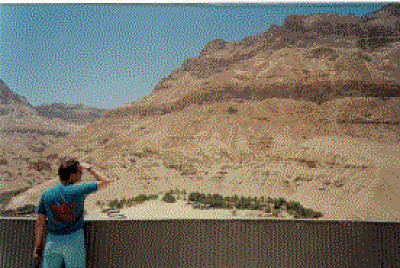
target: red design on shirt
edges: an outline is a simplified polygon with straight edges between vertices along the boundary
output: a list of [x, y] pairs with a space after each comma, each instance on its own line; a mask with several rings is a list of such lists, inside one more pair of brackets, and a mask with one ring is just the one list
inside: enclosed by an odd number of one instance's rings
[[61, 215], [54, 217], [54, 221], [58, 222], [59, 221], [64, 221], [76, 219], [75, 218], [79, 216], [75, 213], [71, 213], [74, 209], [76, 205], [75, 203], [71, 203], [69, 206], [64, 200], [62, 200], [60, 205], [58, 206], [53, 204], [51, 207], [54, 213], [61, 214]]

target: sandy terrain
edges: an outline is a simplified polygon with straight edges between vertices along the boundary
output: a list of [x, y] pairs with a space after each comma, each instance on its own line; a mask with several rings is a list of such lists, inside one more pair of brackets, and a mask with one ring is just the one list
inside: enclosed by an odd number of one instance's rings
[[[341, 136], [327, 135], [317, 135], [304, 139], [294, 134], [297, 126], [287, 123], [274, 129], [274, 123], [263, 123], [259, 126], [245, 118], [250, 111], [240, 108], [241, 113], [234, 117], [221, 112], [205, 113], [192, 107], [184, 116], [177, 114], [169, 114], [154, 120], [139, 122], [137, 127], [115, 127], [122, 133], [110, 135], [106, 132], [95, 138], [92, 133], [99, 133], [95, 129], [82, 134], [77, 155], [89, 160], [108, 177], [116, 182], [103, 190], [88, 196], [85, 205], [92, 218], [102, 217], [96, 203], [98, 200], [107, 202], [113, 199], [131, 198], [141, 194], [152, 194], [164, 192], [178, 188], [187, 192], [218, 193], [224, 196], [243, 195], [247, 197], [283, 197], [287, 200], [299, 201], [303, 206], [324, 213], [324, 219], [359, 220], [378, 220], [399, 221], [400, 189], [397, 174], [400, 174], [399, 145], [384, 145], [377, 142]], [[231, 212], [222, 210], [202, 211], [171, 204], [159, 204], [151, 200], [141, 206], [124, 209], [123, 213], [128, 217], [154, 217], [157, 213], [161, 217], [197, 217], [204, 215], [208, 217], [228, 217]], [[55, 178], [12, 199], [7, 209], [15, 209], [26, 204], [37, 204], [41, 194], [47, 188], [59, 182]], [[256, 134], [271, 137], [270, 149], [264, 151], [252, 148]], [[201, 115], [209, 117], [200, 127], [193, 118]], [[102, 137], [111, 139], [108, 143], [101, 145]], [[122, 125], [132, 122], [128, 118], [120, 121]], [[83, 181], [94, 180], [84, 173]], [[311, 163], [315, 167], [310, 167], [305, 161]], [[149, 153], [144, 148], [152, 149]]]
[[[310, 148], [306, 152], [310, 158], [318, 149], [327, 153], [336, 153], [342, 155], [346, 165], [364, 165], [369, 168], [349, 168], [328, 166], [311, 169], [305, 167], [296, 162], [278, 161], [266, 163], [254, 161], [250, 163], [232, 163], [227, 160], [200, 170], [198, 175], [180, 177], [179, 172], [166, 168], [162, 165], [155, 165], [157, 159], [147, 158], [137, 162], [137, 167], [130, 169], [114, 169], [114, 173], [121, 178], [102, 191], [87, 196], [85, 207], [88, 212], [87, 219], [108, 218], [107, 214], [102, 214], [96, 203], [99, 200], [107, 201], [116, 198], [120, 199], [134, 197], [141, 193], [151, 194], [177, 188], [186, 189], [188, 193], [195, 191], [206, 193], [219, 193], [225, 196], [231, 195], [283, 197], [287, 200], [296, 200], [306, 207], [324, 213], [324, 219], [361, 220], [377, 220], [400, 221], [398, 209], [400, 206], [398, 174], [400, 174], [399, 147], [386, 146], [371, 142], [361, 141], [349, 138], [329, 137], [317, 137], [285, 149], [280, 154], [288, 156], [299, 153], [296, 148]], [[226, 210], [204, 210], [194, 209], [180, 201], [176, 204], [169, 204], [159, 201], [146, 201], [144, 204], [122, 209], [121, 213], [129, 219], [182, 218], [227, 218], [232, 217], [232, 211]], [[13, 199], [7, 208], [15, 208], [27, 203], [36, 204], [43, 190], [58, 183], [57, 178], [35, 188], [33, 188]], [[238, 215], [245, 216], [249, 213], [259, 215], [259, 211], [238, 211]], [[84, 176], [83, 181], [93, 180], [89, 176]], [[222, 170], [227, 174], [220, 174]], [[135, 180], [125, 178], [138, 178]], [[316, 157], [322, 157], [319, 153]]]
[[[242, 218], [253, 219], [270, 218], [267, 214], [258, 211], [246, 210], [235, 210], [234, 215], [232, 214], [232, 210], [218, 209], [213, 209], [205, 210], [195, 209], [185, 201], [179, 200], [175, 203], [166, 203], [160, 200], [161, 198], [158, 200], [150, 200], [140, 205], [137, 205], [133, 207], [121, 209], [117, 215], [124, 215], [126, 219], [135, 220], [150, 220], [173, 219], [233, 219]], [[115, 219], [116, 217], [109, 216], [105, 213], [102, 213], [100, 207], [87, 212], [85, 216], [85, 220], [110, 219]]]

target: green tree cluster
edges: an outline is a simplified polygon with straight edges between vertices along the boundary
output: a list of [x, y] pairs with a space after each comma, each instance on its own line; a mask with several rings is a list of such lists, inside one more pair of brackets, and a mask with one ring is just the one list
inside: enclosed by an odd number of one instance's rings
[[167, 194], [166, 192], [162, 199], [162, 201], [166, 202], [167, 203], [174, 203], [176, 202], [176, 198], [170, 193], [168, 192]]
[[269, 198], [261, 197], [262, 198], [254, 197], [246, 197], [242, 196], [239, 198], [236, 194], [231, 197], [224, 197], [219, 194], [205, 194], [197, 192], [191, 192], [188, 197], [188, 201], [195, 203], [208, 204], [214, 208], [232, 208], [231, 202], [235, 208], [239, 210], [263, 210], [263, 205], [262, 207], [261, 202], [266, 202], [272, 204], [275, 212], [278, 213], [282, 210], [286, 209], [288, 212], [298, 218], [317, 218], [322, 217], [323, 213], [314, 211], [312, 209], [304, 208], [299, 202], [295, 201], [287, 201], [284, 197], [275, 198], [267, 197]]
[[280, 209], [283, 205], [287, 204], [287, 201], [282, 197], [278, 197], [280, 198], [273, 198], [269, 199], [269, 203], [272, 203], [274, 205], [274, 209]]
[[[208, 205], [212, 208], [218, 208], [230, 209], [234, 207], [239, 210], [262, 210], [265, 208], [260, 204], [266, 202], [272, 204], [276, 214], [285, 209], [296, 218], [318, 218], [323, 216], [322, 212], [317, 212], [308, 208], [304, 208], [298, 201], [288, 201], [282, 197], [277, 198], [265, 197], [257, 198], [259, 197], [246, 197], [237, 195], [225, 197], [219, 194], [205, 194], [198, 192], [191, 192], [188, 197], [188, 202], [198, 203]], [[109, 208], [120, 209], [126, 206], [132, 206], [133, 203], [140, 204], [148, 200], [153, 200], [158, 198], [157, 194], [150, 195], [140, 194], [138, 196], [128, 199], [123, 198], [122, 200], [115, 199], [108, 202]], [[168, 203], [175, 203], [177, 198], [173, 195], [187, 191], [180, 191], [177, 189], [166, 192], [161, 201]], [[24, 207], [18, 209], [22, 210], [33, 210], [37, 207], [33, 205], [27, 205]]]
[[233, 114], [237, 113], [238, 109], [231, 106], [228, 108], [228, 112], [229, 114]]
[[36, 206], [32, 204], [27, 204], [21, 207], [17, 208], [17, 212], [21, 212], [25, 214], [30, 214], [35, 213]]
[[200, 193], [196, 192], [192, 192], [191, 194], [190, 192], [188, 199], [190, 202], [206, 204], [210, 205], [210, 207], [215, 208], [228, 208], [230, 207], [227, 201], [222, 195], [218, 194], [207, 194], [207, 195]]
[[123, 208], [123, 204], [117, 199], [113, 199], [115, 200], [111, 200], [108, 205], [109, 205], [110, 208], [115, 209], [119, 209]]
[[[139, 194], [138, 196], [131, 198], [128, 199], [124, 198], [120, 199], [122, 200], [116, 199], [114, 199], [108, 202], [108, 206], [111, 208], [116, 209], [120, 209], [126, 206], [130, 207], [134, 204], [141, 204], [148, 200], [154, 200], [158, 198], [158, 196], [157, 194], [149, 195], [143, 194]], [[102, 203], [98, 202], [96, 203], [99, 205]]]
[[313, 211], [313, 210], [308, 208], [304, 208], [299, 202], [294, 201], [290, 201], [285, 205], [287, 206], [287, 210], [290, 214], [294, 215], [295, 218], [318, 218], [322, 216], [323, 214], [320, 212]]

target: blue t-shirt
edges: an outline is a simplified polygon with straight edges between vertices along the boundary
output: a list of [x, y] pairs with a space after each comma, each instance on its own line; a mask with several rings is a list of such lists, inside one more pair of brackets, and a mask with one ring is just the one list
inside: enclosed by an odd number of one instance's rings
[[48, 221], [46, 228], [48, 232], [55, 234], [66, 234], [71, 233], [83, 228], [84, 218], [84, 201], [86, 196], [91, 193], [97, 191], [97, 182], [93, 181], [84, 183], [66, 185], [64, 184], [60, 184], [45, 190], [41, 196], [40, 200], [35, 212], [41, 214], [46, 214]]

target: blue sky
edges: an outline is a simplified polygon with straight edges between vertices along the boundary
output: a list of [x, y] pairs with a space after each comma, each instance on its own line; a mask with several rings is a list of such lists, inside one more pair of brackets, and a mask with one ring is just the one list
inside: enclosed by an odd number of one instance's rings
[[158, 81], [180, 66], [186, 58], [197, 56], [206, 43], [212, 40], [221, 38], [230, 41], [240, 41], [245, 37], [267, 31], [272, 24], [282, 25], [285, 18], [291, 14], [301, 15], [319, 12], [353, 13], [360, 16], [378, 9], [386, 4], [382, 2], [352, 3], [315, 3], [307, 3], [211, 4], [122, 4], [118, 5], [108, 4], [17, 4], [0, 6], [0, 78], [15, 92], [26, 97], [32, 105], [55, 102], [74, 103], [81, 103], [102, 108], [113, 108], [128, 102], [132, 102], [150, 93]]

